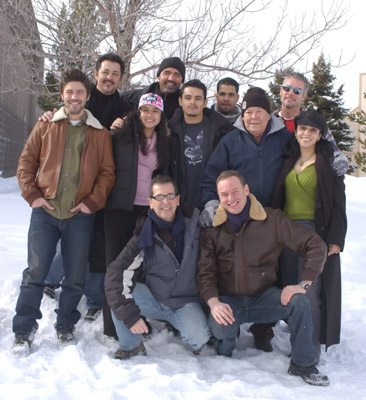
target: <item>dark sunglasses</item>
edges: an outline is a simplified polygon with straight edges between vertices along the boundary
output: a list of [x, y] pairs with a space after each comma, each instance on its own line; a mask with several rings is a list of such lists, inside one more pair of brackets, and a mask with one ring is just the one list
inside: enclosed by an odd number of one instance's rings
[[281, 86], [282, 88], [285, 92], [290, 92], [292, 88], [294, 92], [297, 96], [298, 95], [302, 94], [303, 90], [303, 89], [289, 85], [283, 85]]
[[166, 195], [164, 195], [160, 194], [155, 196], [151, 196], [149, 197], [157, 201], [161, 201], [165, 198], [171, 200], [175, 199], [178, 195], [177, 193], [170, 193]]

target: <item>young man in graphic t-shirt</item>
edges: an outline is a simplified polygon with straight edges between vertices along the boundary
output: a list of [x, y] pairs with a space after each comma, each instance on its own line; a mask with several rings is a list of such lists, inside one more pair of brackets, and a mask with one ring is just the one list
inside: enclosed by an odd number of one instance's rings
[[206, 108], [207, 102], [207, 87], [200, 81], [195, 79], [185, 83], [182, 87], [179, 99], [180, 106], [168, 123], [172, 133], [171, 137], [170, 174], [177, 182], [182, 201], [201, 208], [201, 182], [203, 174], [207, 161], [221, 137], [233, 128], [223, 116], [213, 110]]

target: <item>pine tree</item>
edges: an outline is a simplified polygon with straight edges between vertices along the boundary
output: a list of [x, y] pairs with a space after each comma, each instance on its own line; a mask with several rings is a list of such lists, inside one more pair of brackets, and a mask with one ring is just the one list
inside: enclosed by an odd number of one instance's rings
[[349, 135], [350, 131], [349, 126], [344, 120], [347, 115], [348, 111], [344, 106], [343, 97], [344, 90], [342, 84], [338, 89], [334, 88], [335, 77], [331, 73], [331, 64], [326, 61], [322, 53], [317, 62], [313, 64], [312, 73], [312, 78], [307, 97], [304, 103], [304, 108], [316, 110], [324, 116], [327, 122], [328, 126], [334, 137], [338, 146], [341, 151], [352, 151], [354, 139]]
[[58, 82], [62, 72], [70, 68], [77, 68], [87, 73], [92, 79], [92, 73], [95, 62], [94, 53], [99, 46], [102, 39], [105, 27], [93, 0], [69, 0], [67, 7], [64, 2], [59, 15], [58, 31], [63, 33], [55, 39], [55, 43], [51, 46], [56, 58], [50, 63], [51, 71], [47, 72], [45, 78], [44, 91], [44, 95], [39, 96], [37, 103], [43, 111], [53, 110], [61, 105], [59, 96], [55, 94], [58, 90]]
[[48, 94], [39, 96], [37, 102], [38, 106], [40, 107], [42, 111], [53, 111], [54, 108], [59, 108], [62, 103], [59, 93], [59, 85], [58, 80], [55, 75], [55, 74], [51, 72], [47, 72], [45, 79], [45, 86], [44, 91]]
[[[357, 112], [348, 114], [348, 118], [352, 121], [358, 123], [360, 126], [360, 133], [364, 135], [365, 137], [366, 133], [366, 113], [362, 110]], [[358, 168], [360, 168], [362, 172], [366, 172], [366, 153], [365, 151], [363, 152], [357, 152], [354, 157], [355, 162]], [[362, 140], [361, 138], [358, 138], [358, 142], [361, 144], [361, 148], [366, 151], [366, 138]]]

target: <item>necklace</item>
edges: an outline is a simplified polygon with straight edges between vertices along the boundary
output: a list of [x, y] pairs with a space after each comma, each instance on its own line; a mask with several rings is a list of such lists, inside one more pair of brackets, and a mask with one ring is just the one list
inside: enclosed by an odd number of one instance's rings
[[304, 160], [301, 160], [301, 158], [299, 158], [299, 163], [300, 167], [303, 167], [306, 162], [310, 160], [314, 155], [315, 157], [315, 154], [312, 154], [311, 156]]

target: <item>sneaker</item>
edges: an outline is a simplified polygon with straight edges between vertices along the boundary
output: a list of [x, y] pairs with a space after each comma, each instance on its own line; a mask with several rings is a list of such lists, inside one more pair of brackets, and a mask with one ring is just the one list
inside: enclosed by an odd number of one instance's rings
[[291, 360], [288, 372], [290, 375], [297, 376], [301, 377], [305, 382], [311, 385], [318, 386], [329, 386], [329, 380], [327, 376], [320, 373], [316, 366], [314, 365], [307, 367], [302, 367], [297, 365]]
[[98, 317], [101, 313], [101, 310], [99, 309], [93, 308], [89, 308], [86, 315], [85, 314], [84, 320], [90, 322], [94, 322]]
[[30, 347], [35, 337], [36, 329], [33, 329], [31, 333], [29, 334], [27, 338], [22, 338], [16, 337], [14, 340], [11, 350], [11, 354], [12, 354], [18, 358], [22, 358], [28, 356], [30, 352]]
[[115, 352], [114, 357], [116, 359], [123, 360], [127, 360], [132, 357], [138, 355], [146, 355], [146, 350], [144, 345], [142, 341], [140, 344], [133, 349], [129, 350], [124, 350], [120, 348]]
[[254, 344], [256, 349], [266, 352], [272, 352], [273, 350], [273, 348], [270, 339], [266, 338], [268, 337], [260, 336], [254, 336]]
[[59, 348], [63, 348], [64, 347], [74, 343], [75, 342], [74, 338], [74, 334], [71, 332], [65, 333], [57, 332], [57, 343]]
[[55, 299], [55, 292], [56, 288], [52, 285], [46, 285], [46, 288], [45, 286], [43, 293], [44, 291], [44, 294], [53, 299]]

